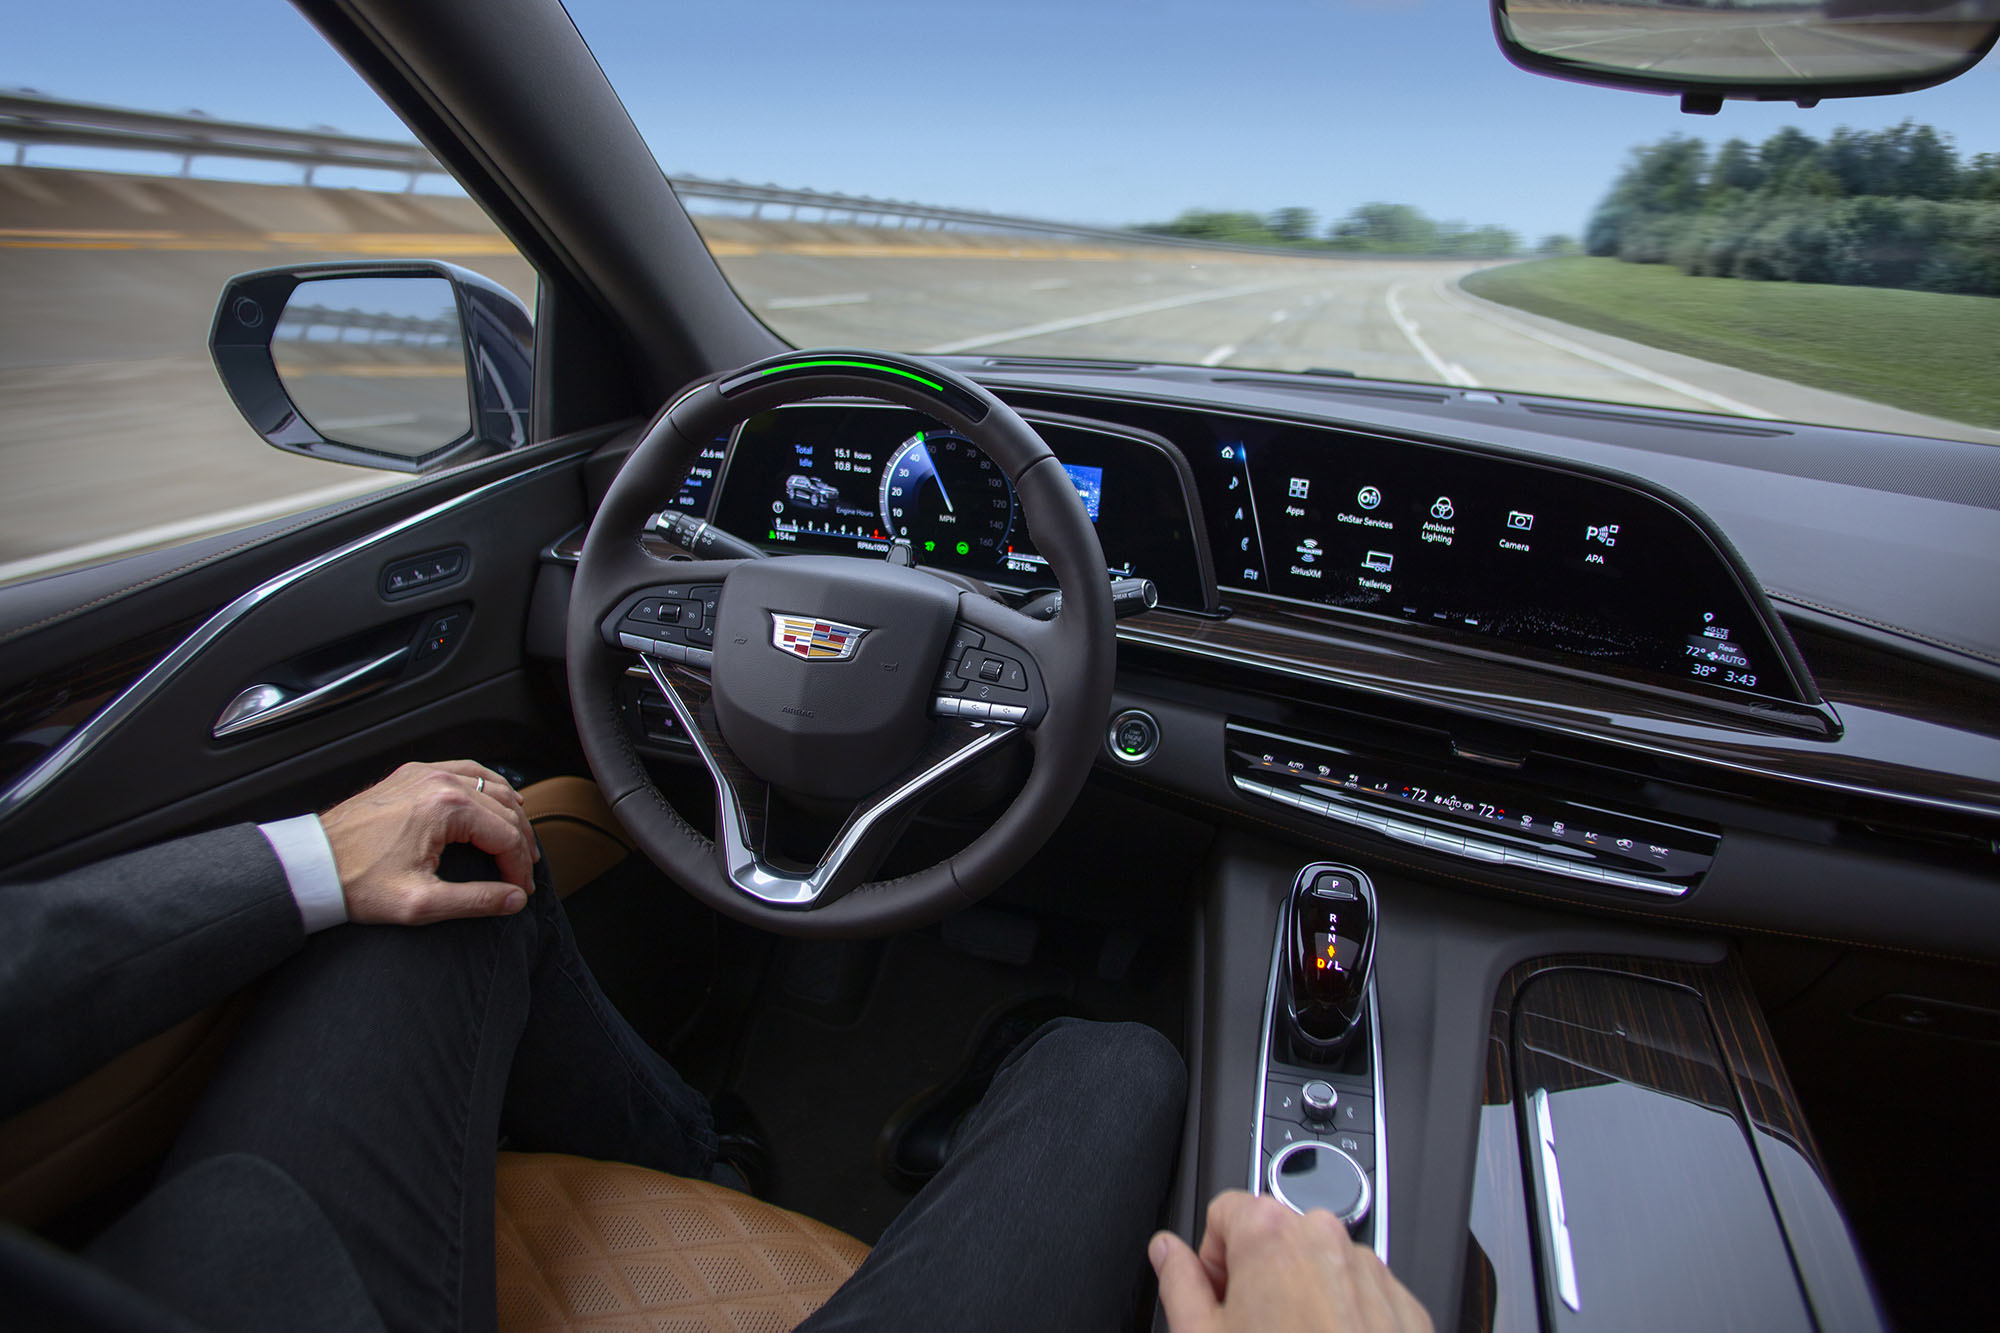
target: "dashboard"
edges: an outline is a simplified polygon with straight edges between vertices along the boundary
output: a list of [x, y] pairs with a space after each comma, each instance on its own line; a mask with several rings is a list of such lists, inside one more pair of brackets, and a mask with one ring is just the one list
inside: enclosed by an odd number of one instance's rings
[[[1164, 607], [1209, 615], [1263, 603], [1564, 670], [1703, 696], [1811, 703], [1809, 682], [1774, 614], [1723, 539], [1687, 508], [1635, 482], [1569, 466], [1384, 435], [1232, 414], [1178, 413], [1165, 431], [1032, 409], [1024, 413], [1061, 460], [1097, 531], [1112, 573], [1153, 579]], [[976, 577], [1015, 592], [1047, 586], [1047, 571], [1006, 476], [967, 438], [908, 408], [829, 400], [763, 412], [708, 448], [673, 504], [776, 552], [882, 554], [898, 539], [909, 542], [919, 563]]]

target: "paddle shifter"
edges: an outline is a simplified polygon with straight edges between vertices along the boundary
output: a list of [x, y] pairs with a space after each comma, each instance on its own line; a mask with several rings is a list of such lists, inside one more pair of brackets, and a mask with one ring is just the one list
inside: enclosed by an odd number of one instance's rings
[[1320, 864], [1307, 866], [1296, 879], [1287, 902], [1282, 945], [1281, 1008], [1298, 1054], [1314, 1061], [1328, 1062], [1340, 1054], [1361, 1027], [1373, 959], [1376, 906], [1373, 887], [1365, 876], [1346, 868]]

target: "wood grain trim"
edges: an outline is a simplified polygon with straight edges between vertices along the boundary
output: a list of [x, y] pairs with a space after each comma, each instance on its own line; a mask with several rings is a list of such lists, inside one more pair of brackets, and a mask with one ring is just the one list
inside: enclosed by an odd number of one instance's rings
[[41, 672], [0, 693], [0, 789], [31, 768], [116, 695], [132, 684], [207, 618], [206, 614], [188, 618], [111, 646], [98, 653]]

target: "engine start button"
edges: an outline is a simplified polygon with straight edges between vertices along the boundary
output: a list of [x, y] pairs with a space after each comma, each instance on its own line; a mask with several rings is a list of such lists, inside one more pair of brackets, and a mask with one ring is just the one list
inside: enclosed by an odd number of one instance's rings
[[1137, 765], [1150, 759], [1158, 747], [1160, 736], [1159, 724], [1151, 714], [1139, 709], [1129, 709], [1119, 713], [1111, 720], [1107, 733], [1107, 747], [1114, 758], [1126, 764]]

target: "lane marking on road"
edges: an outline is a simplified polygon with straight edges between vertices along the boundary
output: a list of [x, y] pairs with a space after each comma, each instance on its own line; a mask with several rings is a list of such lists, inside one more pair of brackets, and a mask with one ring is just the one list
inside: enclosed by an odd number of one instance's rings
[[1224, 344], [1213, 349], [1200, 360], [1200, 364], [1204, 366], [1217, 366], [1238, 350], [1235, 344]]
[[1386, 297], [1386, 305], [1391, 318], [1406, 339], [1440, 378], [1443, 382], [1464, 387], [1479, 387], [1479, 381], [1461, 366], [1444, 361], [1421, 336], [1418, 325], [1404, 314], [1399, 298], [1404, 285], [1398, 284], [1391, 288]]
[[925, 354], [942, 355], [1058, 332], [1131, 318], [1177, 308], [1294, 287], [1294, 281], [1242, 285], [1181, 295], [977, 336], [936, 345], [925, 349]]
[[778, 297], [761, 302], [768, 309], [803, 309], [868, 303], [872, 296], [866, 292], [852, 292], [813, 297]]
[[146, 528], [0, 565], [0, 584], [86, 564], [200, 536], [247, 527], [266, 520], [307, 510], [415, 479], [411, 476], [380, 474], [313, 491]]
[[1714, 407], [1727, 413], [1764, 420], [1777, 420], [1779, 415], [1739, 401], [1529, 325], [1483, 307], [1485, 303], [1456, 287], [1455, 283], [1440, 278], [1436, 292], [1447, 304], [1495, 325], [1618, 372]]
[[1805, 77], [1795, 64], [1781, 52], [1777, 48], [1771, 41], [1770, 37], [1763, 27], [1759, 27], [1756, 32], [1763, 44], [1775, 58], [1779, 60], [1793, 77], [1798, 78]]

